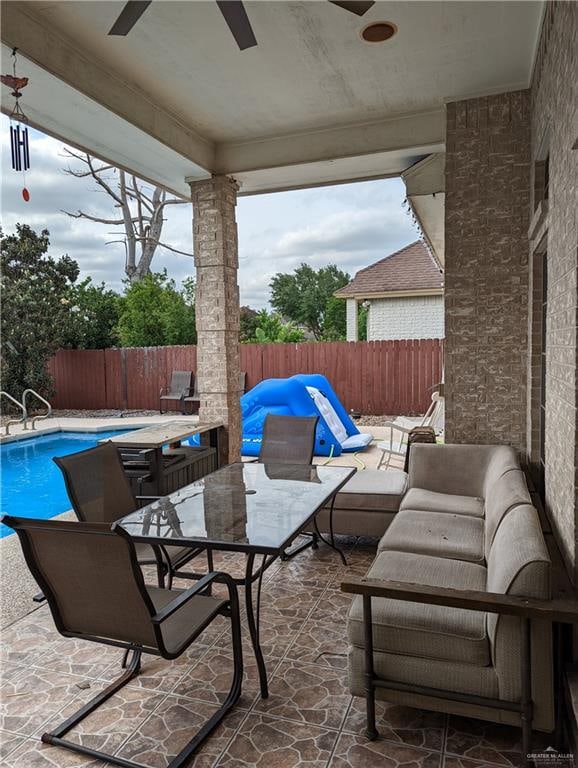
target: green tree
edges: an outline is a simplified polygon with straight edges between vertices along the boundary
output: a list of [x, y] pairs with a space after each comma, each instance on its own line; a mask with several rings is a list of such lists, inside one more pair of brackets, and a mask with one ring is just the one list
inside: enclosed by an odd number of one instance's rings
[[255, 332], [255, 337], [254, 341], [258, 343], [282, 343], [299, 342], [304, 340], [304, 332], [291, 321], [284, 323], [282, 319], [278, 314], [272, 313], [268, 313], [265, 308], [258, 313], [258, 325]]
[[346, 301], [331, 296], [328, 300], [326, 305], [323, 329], [323, 340], [328, 341], [340, 341], [346, 339]]
[[2, 387], [19, 400], [24, 389], [30, 386], [45, 397], [52, 395], [53, 387], [47, 368], [48, 360], [62, 344], [69, 326], [70, 305], [69, 292], [79, 273], [77, 262], [67, 256], [56, 258], [47, 255], [49, 244], [49, 231], [44, 229], [39, 235], [29, 225], [17, 224], [16, 234], [5, 236], [0, 229], [0, 256], [2, 299], [1, 335], [2, 341]]
[[194, 282], [190, 280], [186, 281], [182, 293], [178, 291], [173, 280], [169, 279], [165, 270], [161, 273], [154, 273], [147, 275], [138, 282], [127, 285], [118, 326], [119, 339], [122, 346], [160, 346], [176, 344], [196, 344], [196, 334], [194, 300]]
[[256, 330], [259, 325], [259, 313], [254, 309], [248, 306], [240, 306], [240, 332], [239, 337], [241, 342], [244, 343], [255, 341], [255, 336]]
[[68, 295], [70, 311], [69, 326], [62, 345], [79, 349], [101, 349], [116, 346], [118, 342], [117, 326], [120, 318], [123, 300], [115, 291], [106, 288], [104, 282], [96, 286], [89, 277], [69, 289]]
[[351, 280], [348, 274], [338, 269], [336, 265], [330, 265], [316, 270], [303, 262], [293, 273], [279, 273], [274, 276], [270, 284], [271, 292], [271, 305], [281, 315], [306, 328], [319, 340], [326, 338], [345, 338], [345, 303], [342, 309], [333, 303], [333, 293]]

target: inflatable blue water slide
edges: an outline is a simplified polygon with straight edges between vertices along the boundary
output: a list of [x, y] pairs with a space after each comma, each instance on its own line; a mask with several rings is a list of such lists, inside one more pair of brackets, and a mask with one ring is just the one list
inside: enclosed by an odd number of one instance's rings
[[314, 454], [318, 456], [338, 456], [345, 452], [353, 452], [365, 449], [372, 440], [372, 435], [360, 433], [338, 398], [326, 377], [318, 374], [300, 374], [284, 379], [268, 379], [261, 382], [241, 397], [241, 404], [243, 423], [242, 456], [258, 456], [260, 451], [264, 423], [268, 414], [303, 416], [318, 416]]

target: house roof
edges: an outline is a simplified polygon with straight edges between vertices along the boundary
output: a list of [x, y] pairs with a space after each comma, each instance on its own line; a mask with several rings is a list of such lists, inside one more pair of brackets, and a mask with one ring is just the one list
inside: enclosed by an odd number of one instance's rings
[[334, 293], [339, 298], [356, 297], [362, 299], [385, 294], [402, 292], [410, 294], [418, 294], [434, 292], [441, 292], [443, 288], [443, 271], [432, 257], [426, 245], [421, 241], [417, 241], [394, 253], [359, 271], [351, 282]]

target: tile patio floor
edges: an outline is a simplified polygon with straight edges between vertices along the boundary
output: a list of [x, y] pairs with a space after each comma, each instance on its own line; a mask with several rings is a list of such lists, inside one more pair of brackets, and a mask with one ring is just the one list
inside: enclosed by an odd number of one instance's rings
[[[364, 573], [374, 556], [375, 543], [343, 539], [348, 561], [346, 569], [330, 549], [307, 550], [290, 562], [276, 562], [267, 573], [263, 588], [261, 636], [269, 674], [270, 698], [266, 701], [259, 698], [255, 665], [248, 640], [245, 644], [246, 674], [241, 701], [203, 747], [192, 764], [198, 768], [454, 768], [519, 765], [521, 732], [517, 729], [391, 705], [378, 705], [378, 727], [382, 738], [370, 744], [363, 735], [364, 711], [362, 700], [353, 700], [347, 691], [345, 619], [350, 599], [338, 587], [347, 572]], [[47, 607], [40, 608], [3, 630], [0, 675], [0, 763], [6, 768], [83, 768], [105, 764], [40, 743], [39, 734], [62, 720], [119, 673], [121, 650], [63, 638], [55, 632]], [[211, 626], [182, 658], [172, 662], [144, 656], [142, 674], [68, 736], [155, 768], [163, 768], [212, 712], [230, 685], [231, 656], [226, 621]], [[216, 565], [236, 575], [243, 571], [242, 555], [218, 555]]]

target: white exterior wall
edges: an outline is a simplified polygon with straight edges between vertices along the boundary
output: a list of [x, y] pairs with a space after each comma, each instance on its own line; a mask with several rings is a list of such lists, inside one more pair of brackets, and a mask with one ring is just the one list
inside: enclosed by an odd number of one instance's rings
[[346, 337], [347, 341], [358, 341], [358, 304], [356, 298], [348, 298], [346, 301]]
[[444, 309], [443, 296], [419, 296], [370, 300], [368, 315], [367, 336], [368, 340], [444, 338]]

